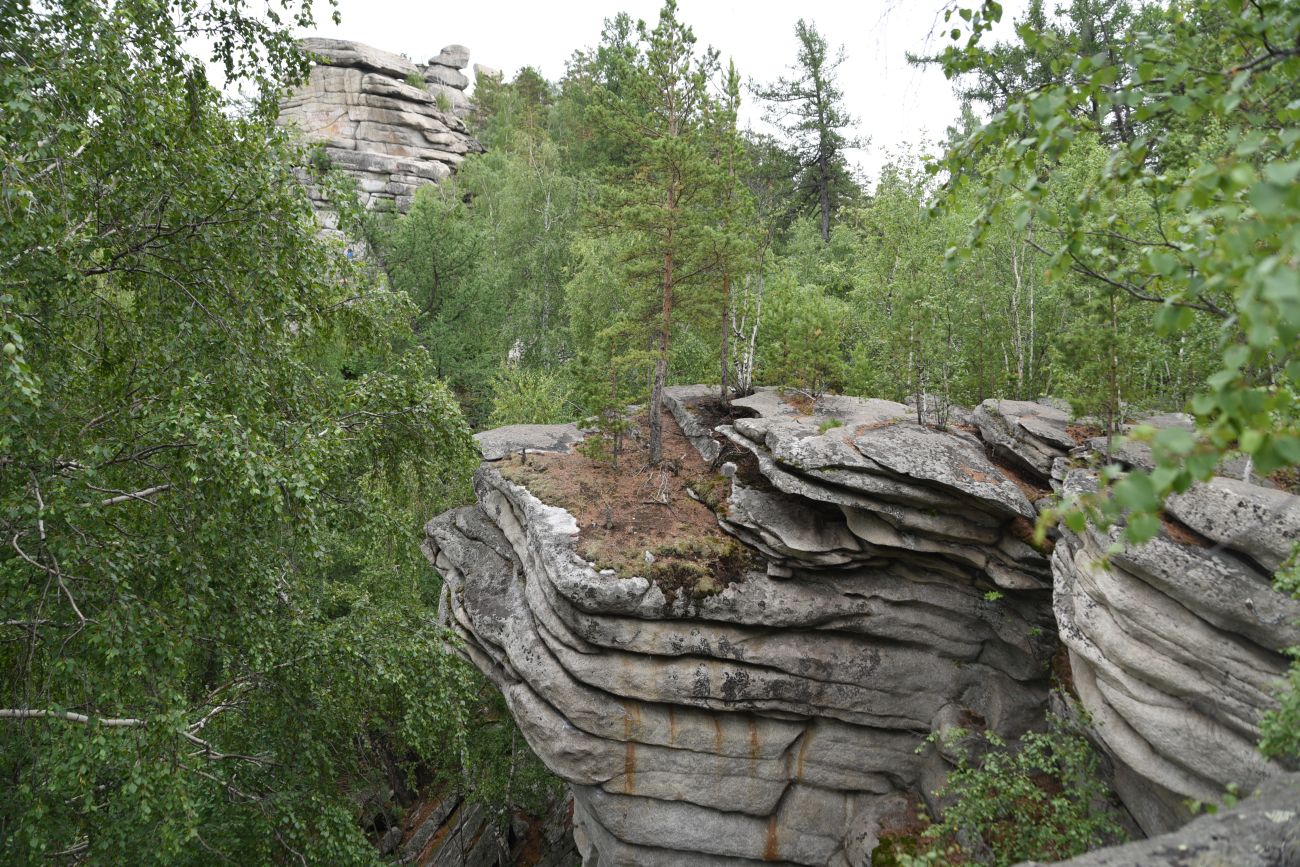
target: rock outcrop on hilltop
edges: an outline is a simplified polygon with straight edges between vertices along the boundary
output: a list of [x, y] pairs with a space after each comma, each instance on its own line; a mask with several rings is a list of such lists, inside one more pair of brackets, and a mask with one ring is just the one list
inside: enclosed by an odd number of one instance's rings
[[450, 45], [423, 65], [358, 42], [320, 38], [303, 39], [302, 47], [319, 59], [306, 82], [281, 101], [279, 123], [298, 128], [308, 142], [320, 143], [327, 161], [354, 177], [367, 208], [407, 211], [418, 187], [445, 179], [468, 153], [482, 152], [482, 145], [470, 135], [463, 120], [469, 111], [469, 101], [464, 92], [470, 82], [462, 71], [468, 64], [469, 51], [462, 46]]
[[[708, 519], [747, 553], [725, 578], [681, 582], [648, 547], [634, 568], [610, 568], [593, 537], [634, 518], [632, 508], [595, 515], [562, 508], [566, 454], [581, 434], [570, 426], [507, 428], [481, 435], [487, 460], [475, 476], [478, 505], [450, 511], [427, 524], [426, 551], [445, 581], [443, 615], [464, 639], [464, 653], [500, 687], [526, 738], [547, 765], [572, 785], [577, 842], [588, 864], [867, 864], [879, 837], [908, 822], [946, 777], [949, 761], [933, 746], [917, 751], [930, 733], [981, 727], [1011, 738], [1042, 723], [1053, 675], [1070, 682], [1116, 770], [1117, 791], [1145, 831], [1157, 834], [1187, 818], [1180, 798], [1216, 799], [1230, 781], [1249, 789], [1284, 770], [1249, 749], [1289, 645], [1300, 643], [1300, 606], [1272, 591], [1265, 577], [1293, 540], [1299, 497], [1226, 479], [1194, 489], [1170, 506], [1180, 519], [1151, 543], [1101, 559], [1113, 539], [1089, 532], [1035, 547], [1031, 526], [1052, 485], [1071, 491], [1090, 480], [1088, 431], [1072, 426], [1064, 411], [1044, 404], [988, 402], [971, 415], [969, 429], [937, 430], [915, 422], [915, 410], [893, 402], [829, 396], [800, 408], [770, 389], [736, 402], [734, 417], [718, 419], [707, 388], [676, 388], [667, 395], [684, 450], [669, 462], [681, 475], [697, 474], [691, 499], [666, 497], [665, 511], [711, 508]], [[1235, 533], [1244, 521], [1257, 528], [1246, 542]], [[546, 457], [529, 470], [529, 451]]]

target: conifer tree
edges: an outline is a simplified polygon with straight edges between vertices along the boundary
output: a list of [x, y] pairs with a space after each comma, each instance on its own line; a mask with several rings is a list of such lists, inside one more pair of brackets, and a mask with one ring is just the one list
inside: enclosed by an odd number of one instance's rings
[[662, 451], [660, 412], [668, 371], [675, 305], [679, 291], [699, 285], [717, 261], [710, 222], [720, 180], [709, 151], [707, 137], [711, 100], [708, 84], [718, 69], [717, 53], [710, 48], [699, 52], [692, 29], [678, 20], [675, 0], [666, 0], [653, 31], [639, 21], [637, 52], [620, 72], [621, 87], [618, 92], [598, 86], [593, 116], [600, 133], [619, 143], [627, 161], [612, 170], [594, 213], [594, 221], [629, 236], [627, 270], [630, 279], [652, 289], [658, 297], [656, 320], [651, 330], [655, 356], [649, 414], [651, 464], [658, 464]]
[[756, 95], [770, 104], [765, 118], [783, 130], [798, 158], [797, 194], [799, 207], [810, 207], [818, 214], [821, 239], [829, 244], [832, 213], [838, 209], [841, 200], [857, 190], [846, 161], [845, 150], [863, 145], [860, 141], [847, 135], [855, 121], [843, 107], [843, 94], [836, 81], [837, 70], [846, 58], [842, 47], [832, 56], [825, 39], [812, 24], [799, 19], [795, 32], [800, 45], [796, 64], [792, 67], [793, 77], [782, 77], [772, 84], [756, 88]]

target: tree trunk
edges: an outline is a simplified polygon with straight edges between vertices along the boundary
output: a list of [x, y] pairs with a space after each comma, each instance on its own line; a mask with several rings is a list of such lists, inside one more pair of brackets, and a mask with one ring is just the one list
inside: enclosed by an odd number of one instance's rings
[[722, 298], [720, 366], [720, 402], [725, 411], [729, 404], [728, 382], [729, 378], [730, 350], [729, 343], [731, 290], [729, 269], [724, 269], [722, 279]]
[[829, 243], [830, 225], [830, 171], [827, 157], [823, 155], [818, 159], [819, 169], [819, 191], [820, 225], [821, 236], [824, 243]]
[[[650, 433], [649, 464], [656, 467], [662, 460], [662, 431], [661, 414], [664, 388], [666, 384], [673, 301], [673, 257], [671, 248], [664, 253], [662, 293], [662, 308], [658, 339], [658, 356], [655, 363], [653, 384], [651, 389], [649, 428]], [[670, 207], [675, 203], [670, 198]]]

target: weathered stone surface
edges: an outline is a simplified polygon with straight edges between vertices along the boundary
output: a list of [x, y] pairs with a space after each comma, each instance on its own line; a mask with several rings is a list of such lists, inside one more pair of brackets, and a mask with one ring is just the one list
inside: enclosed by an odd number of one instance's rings
[[[1235, 807], [1198, 818], [1177, 831], [1124, 845], [1105, 848], [1058, 863], [1070, 867], [1300, 867], [1300, 774], [1286, 774], [1274, 778], [1261, 786], [1255, 794]], [[1035, 862], [1026, 862], [1020, 867], [1043, 867]]]
[[301, 41], [302, 48], [312, 54], [319, 56], [325, 63], [331, 66], [372, 70], [399, 79], [410, 74], [416, 74], [417, 70], [414, 64], [407, 58], [355, 41], [324, 38], [306, 38]]
[[435, 83], [460, 90], [466, 89], [470, 83], [468, 77], [458, 70], [450, 67], [436, 64], [432, 64], [423, 68], [422, 75], [427, 82]]
[[524, 424], [503, 427], [475, 434], [475, 439], [485, 460], [494, 461], [525, 450], [533, 452], [566, 452], [583, 439], [583, 432], [574, 424], [545, 425]]
[[[1283, 538], [1300, 498], [1218, 478], [1182, 502], [1183, 513], [1225, 538], [1218, 546], [1204, 547], [1177, 542], [1167, 534], [1140, 546], [1121, 544], [1122, 530], [1064, 533], [1053, 556], [1055, 610], [1060, 637], [1069, 649], [1075, 687], [1104, 748], [1128, 773], [1117, 791], [1147, 833], [1165, 832], [1189, 819], [1185, 800], [1217, 801], [1231, 783], [1249, 791], [1283, 768], [1258, 754], [1259, 720], [1274, 703], [1275, 691], [1289, 664], [1283, 649], [1300, 643], [1300, 604], [1272, 590], [1268, 573], [1228, 545], [1230, 541], [1267, 557], [1271, 540]], [[1073, 470], [1064, 478], [1067, 491], [1091, 486], [1089, 471]], [[1232, 531], [1247, 519], [1257, 528], [1249, 540]]]
[[[1294, 535], [1296, 497], [1217, 479], [1170, 506], [1213, 545], [1201, 548], [1174, 526], [1149, 544], [1110, 551], [1121, 532], [1062, 533], [1050, 555], [1027, 544], [1036, 509], [987, 452], [999, 441], [918, 425], [904, 404], [838, 397], [797, 405], [767, 388], [735, 404], [756, 414], [712, 430], [699, 413], [712, 388], [669, 388], [668, 409], [705, 459], [729, 470], [730, 495], [717, 510], [719, 526], [756, 551], [755, 567], [714, 594], [670, 593], [649, 579], [601, 572], [577, 554], [578, 522], [484, 464], [474, 479], [478, 505], [443, 514], [426, 527], [426, 552], [445, 580], [441, 616], [463, 637], [463, 652], [499, 686], [525, 737], [547, 765], [572, 785], [575, 840], [587, 864], [724, 865], [767, 864], [865, 865], [886, 816], [907, 816], [943, 782], [950, 757], [917, 747], [928, 733], [981, 725], [1011, 738], [1041, 723], [1058, 635], [1067, 648], [1075, 690], [1113, 767], [1115, 788], [1141, 827], [1154, 834], [1187, 820], [1185, 799], [1218, 800], [1229, 783], [1266, 789], [1282, 769], [1257, 755], [1258, 723], [1288, 662], [1281, 650], [1300, 641], [1300, 605], [1271, 590], [1266, 569]], [[1065, 411], [1051, 405], [1003, 403], [980, 408], [1003, 435], [1002, 458], [1071, 492], [1095, 487], [1095, 476], [1063, 459], [1083, 456], [1064, 429]], [[575, 427], [506, 428], [478, 436], [489, 461], [526, 448], [568, 450], [581, 434]]]
[[[419, 187], [445, 179], [466, 154], [482, 151], [481, 145], [469, 134], [462, 119], [470, 107], [463, 90], [469, 82], [457, 69], [444, 65], [421, 68], [405, 58], [354, 41], [314, 38], [303, 40], [303, 47], [321, 58], [306, 82], [281, 101], [279, 123], [297, 128], [307, 142], [322, 144], [328, 161], [356, 179], [360, 200], [371, 209], [406, 211]], [[318, 208], [328, 213], [330, 203], [317, 201]]]
[[1283, 491], [1269, 489], [1233, 478], [1216, 477], [1206, 484], [1198, 484], [1185, 493], [1170, 498], [1166, 511], [1183, 523], [1216, 543], [1250, 558], [1268, 572], [1276, 571], [1290, 555], [1292, 548], [1300, 538], [1300, 499]]
[[442, 47], [441, 52], [428, 60], [428, 65], [440, 65], [456, 69], [465, 69], [469, 63], [470, 51], [466, 46], [455, 44]]

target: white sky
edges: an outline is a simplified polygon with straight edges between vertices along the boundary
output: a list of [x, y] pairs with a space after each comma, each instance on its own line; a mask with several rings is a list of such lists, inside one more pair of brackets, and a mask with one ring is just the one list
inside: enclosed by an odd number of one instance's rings
[[[808, 0], [796, 4], [782, 0], [679, 0], [679, 17], [693, 28], [700, 43], [720, 49], [723, 64], [733, 57], [742, 76], [766, 83], [783, 74], [796, 57], [795, 22], [801, 17], [813, 21], [833, 49], [843, 43], [848, 57], [838, 75], [849, 111], [858, 119], [858, 134], [871, 137], [870, 147], [853, 155], [873, 183], [889, 152], [901, 146], [940, 138], [959, 110], [949, 83], [937, 68], [914, 69], [906, 63], [905, 52], [933, 53], [948, 43], [942, 16], [945, 0]], [[523, 65], [535, 66], [551, 81], [559, 79], [573, 50], [598, 43], [604, 19], [621, 11], [653, 23], [662, 0], [568, 0], [550, 3], [525, 0], [437, 0], [339, 0], [340, 26], [327, 22], [305, 34], [356, 40], [424, 62], [446, 44], [459, 43], [469, 47], [472, 61], [503, 70], [509, 78]], [[1010, 20], [1024, 12], [1025, 0], [1005, 1], [1000, 37], [1007, 38]], [[750, 98], [741, 120], [761, 127], [760, 110]], [[316, 0], [319, 19], [329, 17], [324, 0]]]

